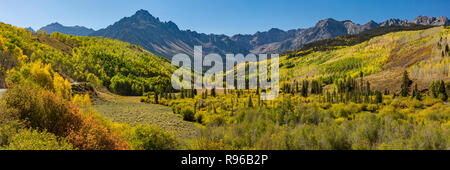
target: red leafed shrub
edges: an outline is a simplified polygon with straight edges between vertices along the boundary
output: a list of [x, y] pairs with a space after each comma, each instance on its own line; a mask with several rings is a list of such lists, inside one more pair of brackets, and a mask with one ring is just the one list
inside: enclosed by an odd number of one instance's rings
[[37, 129], [45, 129], [49, 132], [61, 137], [67, 136], [72, 128], [79, 126], [82, 122], [81, 118], [74, 115], [70, 102], [57, 96], [53, 93], [36, 87], [32, 85], [15, 85], [7, 91], [4, 97], [7, 107], [14, 110], [20, 120], [24, 120], [26, 126]]
[[35, 129], [45, 130], [56, 135], [63, 138], [67, 137], [69, 142], [73, 144], [74, 148], [85, 150], [115, 150], [128, 149], [128, 145], [120, 136], [118, 132], [114, 132], [110, 130], [97, 118], [89, 114], [83, 115], [75, 105], [50, 91], [31, 85], [25, 85], [19, 84], [10, 88], [6, 93], [4, 97], [6, 107], [14, 110], [14, 112], [19, 119], [24, 122], [27, 127]]
[[84, 116], [77, 114], [82, 117], [82, 125], [78, 127], [70, 132], [68, 139], [74, 146], [82, 150], [125, 150], [129, 148], [127, 143], [125, 141], [120, 135], [119, 133], [110, 131], [109, 129], [101, 125], [99, 120], [92, 115]]

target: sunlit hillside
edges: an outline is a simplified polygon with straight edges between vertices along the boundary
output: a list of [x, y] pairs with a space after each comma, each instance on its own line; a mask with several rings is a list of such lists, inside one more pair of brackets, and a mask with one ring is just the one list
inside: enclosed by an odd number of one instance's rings
[[[113, 102], [101, 96], [97, 96], [97, 91], [106, 91], [107, 96], [113, 96], [120, 99], [116, 94], [127, 95], [141, 95], [146, 92], [160, 90], [164, 90], [165, 83], [169, 83], [169, 77], [174, 69], [166, 59], [152, 54], [137, 46], [115, 40], [101, 38], [77, 37], [55, 33], [48, 35], [44, 32], [33, 33], [24, 29], [5, 24], [0, 24], [0, 130], [0, 150], [113, 150], [136, 149], [175, 149], [180, 144], [172, 133], [155, 126], [150, 126], [161, 120], [177, 123], [165, 126], [179, 131], [178, 136], [188, 129], [195, 135], [195, 127], [188, 123], [184, 122], [175, 115], [168, 115], [166, 107], [154, 107], [143, 104], [139, 105], [133, 97], [124, 97], [136, 103], [133, 108], [141, 114], [131, 115], [127, 112], [122, 110], [120, 114], [112, 114], [113, 119], [123, 115], [130, 116], [127, 120], [141, 120], [141, 115], [154, 115], [155, 119], [148, 118], [144, 123], [135, 124], [129, 121], [122, 122], [112, 121], [107, 113], [117, 111], [110, 105], [115, 105], [125, 110], [130, 108], [125, 105], [133, 105], [129, 103]], [[99, 112], [93, 108], [91, 98], [102, 103], [110, 104], [105, 112]], [[185, 128], [179, 128], [175, 125], [183, 125]]]
[[0, 83], [0, 87], [6, 87], [5, 81], [6, 71], [24, 64], [40, 60], [52, 66], [54, 70], [61, 74], [72, 81], [85, 82], [89, 82], [96, 86], [105, 86], [115, 93], [125, 95], [141, 95], [145, 92], [154, 90], [158, 84], [169, 84], [170, 76], [174, 69], [167, 59], [154, 55], [138, 46], [116, 40], [101, 38], [94, 38], [66, 35], [55, 33], [48, 35], [43, 31], [36, 34], [24, 29], [5, 24], [0, 24], [0, 50], [1, 56]]
[[[321, 80], [326, 84], [331, 84], [337, 80], [348, 76], [355, 77], [359, 77], [362, 71], [366, 77], [364, 77], [372, 83], [374, 89], [383, 90], [386, 88], [396, 90], [400, 88], [401, 75], [405, 69], [410, 72], [412, 79], [418, 83], [420, 88], [426, 88], [430, 84], [432, 80], [441, 79], [446, 80], [450, 79], [448, 72], [450, 67], [449, 60], [449, 53], [448, 49], [450, 30], [448, 27], [435, 27], [426, 30], [397, 32], [375, 37], [369, 40], [353, 46], [341, 46], [333, 50], [318, 51], [305, 55], [297, 57], [290, 57], [291, 54], [283, 56], [280, 60], [282, 63], [280, 76], [282, 80], [293, 82], [295, 80], [300, 82], [305, 79], [314, 79]], [[298, 51], [297, 54], [305, 53], [307, 51]]]

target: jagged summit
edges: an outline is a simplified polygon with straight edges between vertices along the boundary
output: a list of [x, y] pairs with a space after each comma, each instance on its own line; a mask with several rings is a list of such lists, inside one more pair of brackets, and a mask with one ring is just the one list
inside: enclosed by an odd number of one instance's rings
[[420, 16], [418, 17], [412, 21], [412, 23], [422, 25], [432, 25], [437, 26], [446, 25], [450, 25], [448, 18], [444, 16], [436, 17], [438, 18], [434, 17]]

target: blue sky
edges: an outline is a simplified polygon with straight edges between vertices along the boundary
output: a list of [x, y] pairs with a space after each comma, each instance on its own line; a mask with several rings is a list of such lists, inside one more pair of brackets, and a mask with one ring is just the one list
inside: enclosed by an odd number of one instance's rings
[[371, 20], [378, 22], [391, 18], [407, 19], [411, 21], [419, 15], [432, 16], [445, 16], [450, 17], [450, 0], [444, 0], [62, 0], [2, 0], [0, 7], [0, 21], [14, 25], [24, 27], [30, 26], [35, 29], [54, 22], [59, 22], [64, 25], [79, 25], [97, 29], [106, 27], [126, 16], [130, 16], [140, 9], [148, 10], [153, 15], [164, 21], [173, 21], [182, 29], [189, 29], [204, 33], [211, 33], [232, 35], [238, 33], [248, 33], [252, 34], [258, 31], [265, 31], [271, 28], [279, 28], [284, 30], [311, 27], [319, 20], [327, 18], [334, 18], [338, 20], [351, 20], [357, 23], [363, 24]]

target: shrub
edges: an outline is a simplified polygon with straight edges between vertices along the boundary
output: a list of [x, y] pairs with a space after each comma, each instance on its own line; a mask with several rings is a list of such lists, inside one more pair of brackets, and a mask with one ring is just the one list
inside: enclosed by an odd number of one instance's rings
[[90, 150], [105, 149], [109, 150], [116, 149], [126, 149], [127, 145], [120, 137], [120, 136], [106, 128], [99, 119], [89, 114], [83, 115], [72, 103], [57, 96], [52, 92], [28, 85], [23, 85], [19, 84], [14, 86], [7, 91], [4, 98], [7, 108], [14, 110], [20, 120], [22, 120], [27, 127], [37, 129], [42, 129], [61, 137], [68, 137], [68, 140], [72, 143], [75, 148], [86, 150]]
[[210, 139], [205, 137], [201, 137], [197, 139], [196, 138], [195, 142], [190, 149], [195, 150], [222, 150], [227, 149], [225, 145], [222, 140], [216, 141]]
[[373, 114], [365, 113], [361, 113], [363, 114], [359, 115], [355, 123], [355, 128], [352, 134], [351, 135], [352, 145], [352, 149], [358, 150], [359, 149], [369, 150], [370, 149], [375, 149], [375, 146], [378, 141], [379, 137], [379, 131], [378, 127], [381, 125], [376, 122], [376, 116]]
[[359, 105], [354, 103], [344, 104], [345, 103], [341, 103], [336, 105], [335, 105], [330, 109], [335, 117], [337, 118], [340, 117], [347, 117], [353, 114], [361, 111], [362, 110], [362, 106]]
[[[6, 122], [0, 122], [0, 148], [7, 145], [10, 139], [11, 138], [17, 133], [19, 129], [23, 128], [23, 125], [21, 124], [17, 121], [10, 121]], [[0, 114], [3, 114], [1, 111]]]
[[204, 121], [203, 120], [205, 116], [204, 117], [204, 113], [199, 112], [195, 114], [195, 119], [198, 123], [202, 124]]
[[408, 149], [419, 150], [443, 150], [448, 149], [449, 137], [450, 137], [448, 133], [447, 133], [442, 129], [438, 123], [430, 123], [426, 125], [419, 126], [413, 129], [411, 138], [409, 139], [408, 144]]
[[128, 144], [122, 138], [118, 132], [114, 132], [102, 125], [99, 119], [91, 115], [85, 116], [78, 114], [82, 118], [82, 122], [79, 127], [73, 129], [68, 136], [68, 140], [76, 147], [82, 150], [124, 150], [128, 149]]
[[195, 121], [195, 115], [193, 111], [191, 109], [187, 108], [183, 108], [181, 112], [181, 116], [182, 115], [184, 120], [187, 121], [193, 121], [191, 122]]
[[129, 140], [131, 145], [133, 149], [142, 150], [167, 150], [176, 149], [177, 145], [177, 141], [175, 137], [171, 134], [166, 132], [161, 129], [150, 126], [146, 126], [142, 125], [137, 127], [136, 128], [134, 132], [131, 136]]
[[6, 92], [4, 98], [7, 108], [14, 110], [20, 120], [23, 120], [26, 126], [37, 129], [45, 129], [49, 132], [59, 136], [67, 136], [69, 131], [74, 127], [81, 123], [80, 117], [74, 116], [73, 111], [74, 109], [69, 102], [46, 90], [42, 90], [31, 85], [15, 85]]
[[71, 150], [73, 149], [72, 144], [68, 143], [65, 139], [58, 138], [58, 137], [51, 133], [45, 132], [47, 131], [40, 132], [36, 130], [28, 129], [22, 129], [15, 135], [10, 139], [9, 140], [9, 145], [4, 149], [11, 150]]

